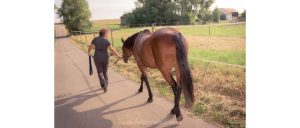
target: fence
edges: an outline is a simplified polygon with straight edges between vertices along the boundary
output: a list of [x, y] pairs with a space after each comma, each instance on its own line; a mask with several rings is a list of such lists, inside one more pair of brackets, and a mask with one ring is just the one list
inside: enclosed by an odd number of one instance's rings
[[172, 22], [167, 24], [165, 23], [153, 23], [149, 24], [151, 23], [141, 24], [130, 24], [125, 26], [124, 24], [123, 27], [138, 28], [147, 27], [151, 26], [152, 28], [152, 32], [154, 31], [156, 27], [174, 27], [178, 29], [178, 27], [185, 25], [191, 25], [189, 26], [197, 25], [208, 26], [208, 33], [209, 37], [211, 34], [211, 23], [207, 24], [209, 25], [204, 25], [199, 23], [189, 24], [191, 23], [186, 23], [180, 22], [182, 23], [176, 22]]
[[176, 29], [180, 30], [180, 27], [191, 27], [198, 26], [207, 27], [207, 35], [210, 36], [211, 36], [213, 31], [212, 28], [214, 26], [223, 26], [230, 25], [241, 24], [245, 24], [245, 22], [221, 22], [219, 23], [209, 22], [206, 24], [198, 23], [198, 22], [191, 24], [192, 23], [176, 22], [173, 22], [169, 23], [150, 23], [140, 24], [136, 24], [120, 25], [124, 28], [139, 28], [148, 27], [152, 27], [152, 32], [153, 30], [153, 25], [155, 30], [155, 28], [165, 27], [169, 27], [178, 28]]
[[87, 34], [92, 34], [95, 39], [97, 32], [91, 32], [77, 31], [71, 31], [71, 35], [74, 35], [74, 38], [78, 40], [82, 40], [82, 36], [84, 36], [85, 43], [86, 47], [88, 45], [88, 41]]
[[[88, 42], [89, 42], [93, 41], [88, 39], [90, 39], [90, 35], [88, 34], [94, 35], [92, 36], [94, 39], [99, 32], [85, 31], [71, 31], [71, 35], [74, 35], [75, 37], [75, 39], [79, 39], [82, 40], [82, 36], [84, 36], [85, 44], [86, 45], [88, 46]], [[112, 28], [111, 30], [110, 28], [111, 40], [112, 46], [114, 46], [114, 41], [113, 43], [114, 39], [113, 33], [115, 30], [119, 30], [122, 28]], [[155, 30], [155, 24], [151, 24], [152, 28], [152, 32], [156, 31]]]
[[[186, 25], [184, 24], [179, 24], [178, 22], [174, 22], [174, 25], [172, 24], [157, 23], [147, 24], [137, 24], [115, 28], [110, 29], [111, 35], [111, 42], [114, 47], [113, 43], [114, 45], [113, 38], [113, 33], [115, 30], [119, 30], [123, 28], [130, 27], [137, 27], [141, 28], [146, 27], [150, 27], [151, 25], [151, 29], [153, 33], [154, 32], [157, 26], [158, 27], [164, 27], [171, 26], [177, 28], [181, 25]], [[95, 38], [98, 33], [99, 32], [85, 31], [71, 31], [71, 35], [74, 35], [75, 37], [79, 36], [81, 41], [81, 36], [83, 35], [85, 39], [85, 42], [87, 45], [88, 41], [87, 34], [92, 34], [94, 38]], [[211, 35], [211, 27], [209, 26], [211, 26], [209, 23], [208, 31], [208, 35]], [[205, 26], [204, 24], [203, 26]]]

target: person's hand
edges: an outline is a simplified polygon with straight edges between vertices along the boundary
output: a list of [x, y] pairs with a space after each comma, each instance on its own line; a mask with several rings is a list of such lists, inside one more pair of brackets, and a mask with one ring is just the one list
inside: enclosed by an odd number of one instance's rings
[[121, 59], [124, 58], [120, 55], [116, 56], [119, 58], [117, 59]]
[[88, 53], [88, 56], [92, 56], [92, 53]]

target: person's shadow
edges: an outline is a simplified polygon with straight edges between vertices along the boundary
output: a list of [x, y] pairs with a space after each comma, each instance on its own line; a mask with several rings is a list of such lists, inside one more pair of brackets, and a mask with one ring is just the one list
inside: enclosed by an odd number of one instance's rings
[[127, 97], [121, 99], [109, 104], [103, 106], [99, 108], [89, 110], [80, 112], [74, 110], [74, 108], [79, 106], [83, 103], [89, 99], [94, 98], [104, 93], [97, 94], [96, 92], [99, 90], [94, 90], [92, 91], [83, 93], [66, 98], [61, 99], [55, 101], [55, 128], [110, 128], [113, 126], [113, 122], [110, 120], [103, 117], [105, 115], [110, 114], [121, 111], [137, 108], [143, 106], [147, 104], [146, 102], [142, 104], [125, 108], [114, 110], [108, 111], [104, 111], [119, 103], [125, 100], [137, 95], [137, 93], [131, 95]]
[[65, 35], [63, 36], [56, 36], [55, 39], [59, 39], [68, 38], [71, 36], [69, 35]]

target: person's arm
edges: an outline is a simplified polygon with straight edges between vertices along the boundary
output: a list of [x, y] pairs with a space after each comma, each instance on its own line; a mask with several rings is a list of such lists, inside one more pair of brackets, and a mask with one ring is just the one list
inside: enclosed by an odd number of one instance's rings
[[115, 48], [111, 46], [113, 45], [109, 45], [109, 47], [110, 51], [116, 55], [117, 57], [122, 58], [122, 56], [114, 49]]
[[91, 50], [94, 49], [95, 49], [95, 45], [93, 44], [91, 44], [88, 49], [88, 53], [89, 57], [91, 54]]

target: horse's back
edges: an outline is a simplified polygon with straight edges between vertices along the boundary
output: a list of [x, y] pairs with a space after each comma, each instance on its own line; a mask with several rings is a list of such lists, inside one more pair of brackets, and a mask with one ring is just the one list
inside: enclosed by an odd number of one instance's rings
[[177, 29], [168, 27], [164, 27], [166, 28], [161, 28], [152, 33], [152, 37], [155, 38], [160, 37], [166, 35], [173, 35], [174, 33], [178, 33], [179, 31]]
[[168, 28], [163, 28], [159, 29], [152, 34], [151, 37], [151, 42], [152, 50], [155, 62], [157, 67], [160, 68], [170, 68], [174, 67], [177, 63], [176, 52], [176, 43], [174, 43], [174, 36], [180, 32], [175, 29], [166, 27]]

